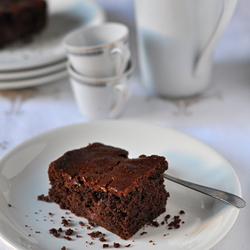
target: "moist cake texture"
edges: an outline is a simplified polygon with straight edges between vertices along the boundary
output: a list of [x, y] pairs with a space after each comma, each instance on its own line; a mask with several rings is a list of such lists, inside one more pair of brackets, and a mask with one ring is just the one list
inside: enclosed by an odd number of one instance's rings
[[122, 149], [109, 146], [99, 143], [94, 143], [82, 148], [66, 152], [65, 154], [50, 164], [48, 172], [51, 186], [49, 193], [50, 198], [64, 209], [70, 209], [75, 215], [83, 217], [89, 220], [89, 222], [97, 224], [118, 235], [123, 239], [127, 239], [131, 237], [145, 224], [152, 221], [162, 213], [165, 212], [166, 202], [169, 195], [164, 186], [163, 174], [168, 167], [168, 164], [164, 157], [155, 155], [149, 156], [142, 155], [138, 158], [129, 160], [127, 151]]
[[47, 8], [45, 0], [0, 0], [0, 47], [4, 46], [8, 44], [21, 38], [27, 37], [27, 36], [38, 32], [45, 26], [46, 22], [46, 16], [47, 18], [46, 12]]

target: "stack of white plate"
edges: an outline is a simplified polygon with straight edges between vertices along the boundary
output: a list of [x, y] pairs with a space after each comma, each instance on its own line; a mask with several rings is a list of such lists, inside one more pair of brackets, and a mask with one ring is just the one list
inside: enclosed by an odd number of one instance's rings
[[62, 46], [62, 40], [65, 35], [72, 30], [82, 26], [97, 24], [105, 21], [105, 16], [103, 10], [96, 4], [94, 0], [47, 0], [49, 17], [47, 27], [39, 34], [34, 36], [32, 42], [25, 44], [18, 42], [1, 50], [0, 51], [0, 90], [23, 88], [36, 86], [48, 83], [65, 78], [67, 76], [66, 65], [67, 60], [66, 55]]

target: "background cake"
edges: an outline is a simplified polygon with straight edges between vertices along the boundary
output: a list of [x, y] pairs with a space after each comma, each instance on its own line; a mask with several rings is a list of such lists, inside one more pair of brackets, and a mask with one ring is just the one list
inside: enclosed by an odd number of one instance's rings
[[21, 38], [24, 39], [31, 35], [40, 31], [46, 24], [46, 20], [47, 16], [46, 14], [47, 8], [45, 0], [1, 0], [0, 3], [0, 48], [8, 44]]

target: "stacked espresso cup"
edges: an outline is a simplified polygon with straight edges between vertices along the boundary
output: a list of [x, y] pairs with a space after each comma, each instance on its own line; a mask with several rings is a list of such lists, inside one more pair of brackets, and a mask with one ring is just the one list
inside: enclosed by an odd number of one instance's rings
[[71, 86], [76, 100], [77, 105], [81, 114], [89, 119], [99, 119], [114, 118], [119, 115], [130, 96], [131, 92], [129, 85], [129, 79], [132, 74], [134, 68], [129, 47], [129, 28], [123, 24], [117, 23], [103, 23], [103, 24], [85, 27], [81, 28], [70, 33], [64, 38], [63, 43], [69, 61], [67, 67], [69, 74]]

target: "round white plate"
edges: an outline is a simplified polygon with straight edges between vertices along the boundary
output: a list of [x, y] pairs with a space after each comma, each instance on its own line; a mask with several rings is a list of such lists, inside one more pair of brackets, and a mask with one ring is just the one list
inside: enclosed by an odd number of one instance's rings
[[0, 81], [0, 90], [14, 89], [18, 89], [30, 87], [33, 87], [49, 83], [62, 79], [66, 77], [67, 77], [68, 73], [66, 69], [63, 70], [54, 72], [55, 73], [47, 74], [43, 75], [39, 77], [31, 78], [22, 80], [6, 81]]
[[[88, 249], [102, 249], [102, 243], [98, 239], [92, 240], [88, 233], [98, 230], [106, 234], [107, 243], [111, 245], [115, 242], [120, 243], [122, 247], [131, 243], [131, 249], [138, 250], [144, 249], [171, 250], [183, 249], [188, 250], [206, 250], [211, 248], [227, 233], [234, 223], [239, 213], [238, 209], [222, 202], [165, 180], [166, 189], [171, 193], [167, 206], [167, 212], [157, 219], [160, 223], [166, 214], [177, 215], [181, 209], [186, 213], [180, 217], [186, 222], [178, 229], [168, 230], [165, 225], [157, 228], [149, 226], [141, 230], [134, 236], [126, 241], [100, 227], [89, 230], [85, 227], [80, 228], [79, 221], [87, 221], [71, 214], [66, 215], [65, 210], [61, 210], [57, 204], [38, 201], [36, 196], [48, 193], [49, 185], [47, 172], [50, 162], [56, 159], [66, 151], [86, 146], [92, 142], [99, 142], [127, 149], [131, 158], [137, 157], [141, 154], [151, 155], [156, 154], [165, 156], [169, 162], [169, 173], [187, 180], [227, 191], [241, 196], [241, 189], [238, 179], [231, 165], [220, 155], [214, 150], [199, 140], [177, 131], [170, 129], [147, 124], [124, 121], [102, 121], [77, 124], [59, 128], [36, 136], [20, 144], [4, 155], [0, 161], [0, 237], [5, 244], [13, 249], [26, 249], [41, 250], [60, 249], [64, 246], [71, 250]], [[70, 226], [75, 232], [72, 237], [72, 242], [63, 238], [64, 232], [58, 239], [50, 234], [48, 229], [61, 227], [61, 215], [71, 219]], [[148, 233], [144, 235], [139, 235], [144, 231]], [[77, 239], [76, 234], [83, 237]], [[93, 242], [93, 246], [85, 242]], [[54, 214], [50, 217], [49, 212]]]
[[61, 61], [57, 63], [49, 65], [47, 65], [43, 67], [36, 68], [28, 70], [18, 71], [5, 72], [3, 73], [0, 72], [0, 83], [4, 81], [12, 81], [24, 79], [32, 78], [52, 73], [54, 73], [61, 70], [66, 69], [66, 64], [67, 60], [63, 60], [61, 63]]
[[1, 50], [0, 51], [0, 71], [12, 71], [32, 68], [56, 62], [65, 59], [66, 57], [64, 50], [61, 43], [64, 36], [69, 32], [79, 27], [89, 25], [101, 23], [105, 20], [105, 16], [103, 10], [98, 6], [94, 0], [48, 0], [49, 17], [47, 26], [41, 33], [34, 36], [32, 43], [24, 44], [20, 42], [15, 43]]

